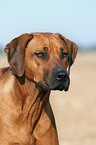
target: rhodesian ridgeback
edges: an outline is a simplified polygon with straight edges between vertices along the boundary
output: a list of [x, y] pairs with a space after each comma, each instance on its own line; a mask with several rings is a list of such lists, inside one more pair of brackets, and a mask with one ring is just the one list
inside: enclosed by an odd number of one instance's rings
[[10, 67], [0, 69], [0, 145], [59, 145], [54, 116], [50, 105], [49, 100], [50, 91], [53, 90], [67, 91], [69, 87], [70, 82], [69, 71], [70, 73], [70, 68], [74, 61], [77, 53], [78, 48], [76, 44], [67, 39], [60, 34], [44, 33], [33, 33], [29, 34], [24, 34], [19, 37], [14, 39], [7, 45], [5, 49]]

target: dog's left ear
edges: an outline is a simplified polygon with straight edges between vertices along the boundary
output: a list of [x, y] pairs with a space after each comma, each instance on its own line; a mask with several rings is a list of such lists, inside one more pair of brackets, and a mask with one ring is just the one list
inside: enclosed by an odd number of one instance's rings
[[33, 37], [33, 35], [29, 34], [25, 34], [21, 35], [21, 36], [14, 39], [8, 44], [7, 44], [5, 49], [3, 50], [6, 52], [9, 64], [11, 65], [15, 72], [15, 74], [16, 74], [20, 77], [24, 74], [25, 68], [25, 63], [24, 59], [25, 53], [25, 48], [26, 48], [28, 43]]
[[70, 68], [74, 62], [78, 51], [78, 46], [73, 42], [67, 39], [63, 36], [60, 34], [58, 34], [60, 37], [64, 42], [66, 44], [69, 51], [69, 65], [68, 72], [70, 75]]

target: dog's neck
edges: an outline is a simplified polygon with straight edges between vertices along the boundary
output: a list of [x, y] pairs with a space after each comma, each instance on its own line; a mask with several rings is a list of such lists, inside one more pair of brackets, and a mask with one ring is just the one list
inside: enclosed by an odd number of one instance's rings
[[[21, 89], [19, 91], [21, 95], [21, 112], [24, 114], [23, 119], [27, 120], [26, 119], [30, 121], [31, 120], [32, 124], [31, 122], [32, 126], [32, 131], [30, 132], [32, 132], [34, 128], [36, 123], [40, 117], [41, 114], [44, 109], [49, 102], [49, 98], [50, 90], [49, 92], [47, 91], [42, 90], [41, 88], [37, 87], [35, 83], [29, 80], [25, 77], [25, 78], [19, 78], [19, 80], [16, 76], [16, 83], [18, 83], [19, 88], [17, 89]], [[24, 81], [24, 84], [20, 83], [20, 79], [22, 80], [21, 82]]]
[[[27, 116], [27, 120], [29, 118], [30, 120], [30, 117], [34, 117], [35, 119], [35, 120], [41, 116], [38, 116], [38, 114], [40, 115], [42, 110], [45, 106], [48, 102], [49, 104], [49, 99], [50, 91], [45, 91], [38, 87], [36, 85], [33, 81], [29, 80], [24, 76], [21, 78], [20, 78], [16, 76], [15, 75], [15, 80], [16, 86], [20, 86], [19, 87], [18, 89], [20, 93], [20, 98], [19, 98], [21, 101], [21, 105], [20, 103], [21, 110], [24, 114], [25, 119]], [[17, 84], [18, 82], [18, 85]]]
[[[11, 113], [13, 113], [15, 117], [14, 120], [15, 121], [22, 124], [22, 125], [27, 122], [28, 126], [26, 127], [31, 128], [31, 132], [33, 131], [36, 124], [36, 123], [40, 117], [42, 113], [46, 107], [49, 103], [49, 99], [50, 91], [45, 91], [38, 87], [37, 87], [35, 83], [29, 80], [25, 77], [17, 77], [16, 75], [12, 75], [12, 74], [11, 70], [9, 70], [2, 79], [1, 83], [5, 84], [1, 86], [3, 86], [4, 87], [0, 89], [3, 90], [4, 93], [2, 97], [1, 95], [2, 104], [5, 104], [1, 107], [5, 110], [5, 107], [7, 111], [4, 112], [5, 114], [3, 118], [4, 120], [9, 119], [9, 123], [11, 118], [13, 120], [10, 115], [10, 117], [9, 118], [8, 110], [11, 110]], [[3, 81], [6, 76], [6, 81], [7, 82]], [[7, 91], [6, 88], [6, 84], [7, 86]], [[10, 94], [12, 95], [7, 95]], [[9, 87], [10, 86], [12, 87]]]
[[43, 90], [42, 88], [38, 87], [34, 81], [30, 80], [24, 76], [20, 77], [15, 76], [16, 80], [16, 83], [18, 83], [18, 85], [20, 88], [21, 93], [23, 98], [22, 99], [22, 109], [23, 107], [23, 106], [25, 103], [28, 96], [30, 96], [30, 98], [32, 101], [34, 105], [34, 102], [36, 102], [36, 100], [40, 99], [41, 102], [42, 100], [43, 106], [47, 100], [48, 101], [49, 101], [49, 97], [50, 91]]

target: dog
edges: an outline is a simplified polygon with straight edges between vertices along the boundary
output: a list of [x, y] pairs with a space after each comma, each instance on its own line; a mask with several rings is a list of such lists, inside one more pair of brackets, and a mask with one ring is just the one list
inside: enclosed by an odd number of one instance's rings
[[28, 34], [26, 33], [14, 39], [8, 44], [6, 46], [5, 51], [7, 55], [8, 61], [10, 65], [9, 67], [0, 69], [0, 145], [59, 145], [57, 132], [55, 122], [54, 116], [49, 102], [49, 98], [51, 90], [69, 91], [68, 90], [70, 83], [70, 78], [69, 76], [70, 72], [70, 68], [75, 60], [78, 49], [78, 46], [73, 42], [67, 39], [59, 33], [54, 34], [52, 33], [32, 33]]

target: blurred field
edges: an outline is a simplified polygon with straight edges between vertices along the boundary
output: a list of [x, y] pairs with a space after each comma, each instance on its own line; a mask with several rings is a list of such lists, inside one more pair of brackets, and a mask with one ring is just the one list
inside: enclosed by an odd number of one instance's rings
[[[71, 69], [71, 83], [69, 91], [65, 93], [66, 92], [62, 92], [56, 91], [51, 93], [51, 95], [50, 99], [55, 116], [57, 126], [58, 130], [59, 139], [60, 141], [60, 145], [96, 145], [96, 52], [94, 53], [84, 53], [78, 54], [77, 58], [75, 63]], [[6, 57], [0, 55], [0, 67], [6, 66], [8, 65], [6, 59]]]

